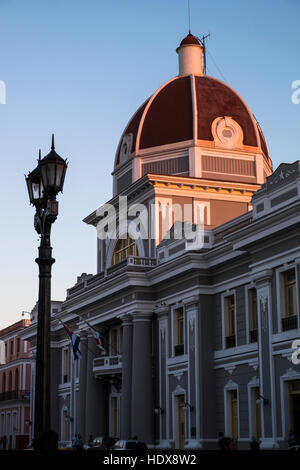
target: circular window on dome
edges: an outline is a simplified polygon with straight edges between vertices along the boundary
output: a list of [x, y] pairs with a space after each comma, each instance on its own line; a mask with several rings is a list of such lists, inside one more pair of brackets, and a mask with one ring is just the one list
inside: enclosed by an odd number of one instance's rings
[[215, 119], [212, 124], [212, 132], [216, 146], [223, 147], [232, 148], [241, 146], [243, 142], [243, 133], [242, 129], [239, 124], [230, 117], [226, 116], [224, 117], [220, 117]]
[[224, 128], [222, 132], [223, 137], [228, 138], [226, 139], [231, 139], [233, 135], [233, 133], [231, 129], [229, 128]]
[[132, 134], [127, 134], [123, 136], [123, 137], [120, 149], [120, 163], [121, 163], [127, 160], [131, 151], [132, 143]]

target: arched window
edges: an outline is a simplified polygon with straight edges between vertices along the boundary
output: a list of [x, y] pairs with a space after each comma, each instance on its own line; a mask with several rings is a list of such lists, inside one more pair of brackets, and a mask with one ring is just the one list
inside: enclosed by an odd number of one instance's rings
[[113, 255], [112, 264], [116, 264], [130, 256], [139, 256], [137, 246], [135, 241], [127, 234], [127, 238], [125, 239], [120, 239], [117, 241]]
[[15, 374], [15, 390], [19, 390], [19, 369], [16, 369]]
[[6, 390], [6, 375], [4, 372], [2, 375], [2, 392], [3, 394]]
[[12, 391], [12, 371], [10, 371], [9, 374], [9, 386], [8, 391]]

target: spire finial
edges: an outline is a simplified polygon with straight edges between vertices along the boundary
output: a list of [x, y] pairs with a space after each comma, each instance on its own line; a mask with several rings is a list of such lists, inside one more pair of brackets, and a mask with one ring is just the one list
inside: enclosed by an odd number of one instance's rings
[[190, 9], [190, 0], [188, 0], [188, 24], [189, 28], [188, 29], [190, 35], [191, 33], [191, 24]]
[[38, 161], [42, 160], [41, 159], [41, 149], [39, 149], [39, 156]]
[[51, 150], [55, 150], [54, 139], [54, 134], [52, 134], [52, 141]]

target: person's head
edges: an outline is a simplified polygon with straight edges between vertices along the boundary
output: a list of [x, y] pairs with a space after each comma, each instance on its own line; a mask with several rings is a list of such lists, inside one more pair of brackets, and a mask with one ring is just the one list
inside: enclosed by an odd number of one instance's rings
[[233, 439], [229, 437], [224, 437], [219, 440], [219, 445], [221, 449], [222, 450], [235, 450], [235, 444]]

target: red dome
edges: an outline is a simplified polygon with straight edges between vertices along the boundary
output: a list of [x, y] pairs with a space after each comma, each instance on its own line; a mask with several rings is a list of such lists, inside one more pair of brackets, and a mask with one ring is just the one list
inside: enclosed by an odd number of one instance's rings
[[193, 44], [200, 45], [200, 43], [199, 39], [190, 33], [181, 41], [179, 48], [180, 47], [184, 45], [191, 45]]
[[[259, 152], [263, 152], [265, 158], [271, 167], [271, 162], [266, 143], [261, 130], [253, 114], [240, 95], [224, 82], [208, 76], [196, 76], [190, 75], [176, 77], [167, 82], [142, 105], [134, 115], [127, 126], [123, 134], [117, 151], [115, 165], [119, 165], [120, 148], [124, 136], [130, 134], [131, 140], [129, 155], [134, 157], [142, 150], [154, 147], [188, 141], [187, 146], [191, 146], [191, 142], [201, 141], [201, 145], [213, 146], [214, 138], [212, 134], [212, 124], [215, 118], [229, 116], [240, 125], [243, 132], [243, 147], [248, 146]], [[183, 41], [188, 38], [193, 35], [189, 35]]]

